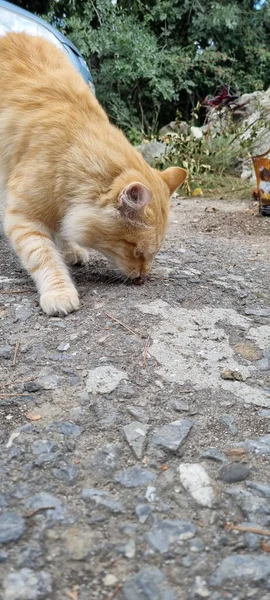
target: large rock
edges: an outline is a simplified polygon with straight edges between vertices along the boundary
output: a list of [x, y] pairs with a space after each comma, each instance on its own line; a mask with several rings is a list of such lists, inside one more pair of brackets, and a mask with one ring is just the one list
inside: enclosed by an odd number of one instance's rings
[[143, 143], [135, 148], [139, 151], [142, 155], [146, 161], [148, 163], [152, 166], [154, 166], [158, 160], [165, 156], [166, 152], [166, 144], [162, 142], [157, 141], [153, 140], [155, 141]]

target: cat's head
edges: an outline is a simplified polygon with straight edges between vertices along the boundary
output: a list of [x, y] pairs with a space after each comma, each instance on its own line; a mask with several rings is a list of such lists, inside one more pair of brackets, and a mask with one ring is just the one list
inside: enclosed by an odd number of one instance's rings
[[96, 203], [94, 208], [85, 207], [85, 214], [78, 208], [73, 220], [73, 233], [76, 229], [80, 234], [76, 241], [98, 250], [106, 256], [117, 270], [130, 279], [147, 276], [154, 258], [162, 246], [167, 228], [170, 202], [170, 197], [186, 178], [187, 174], [186, 170], [178, 167], [171, 167], [162, 172], [152, 169], [143, 174], [136, 171], [130, 171], [116, 177], [110, 189], [106, 191]]

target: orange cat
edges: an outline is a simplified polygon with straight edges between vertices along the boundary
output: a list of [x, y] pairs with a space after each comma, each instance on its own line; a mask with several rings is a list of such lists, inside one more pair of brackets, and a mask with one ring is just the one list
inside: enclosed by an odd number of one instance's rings
[[151, 168], [131, 145], [120, 130], [111, 125], [103, 109], [63, 52], [41, 38], [19, 33], [10, 33], [0, 39], [0, 193], [4, 201], [4, 223], [5, 231], [23, 263], [35, 281], [40, 295], [40, 305], [48, 315], [66, 314], [79, 308], [79, 298], [65, 262], [87, 262], [89, 248], [97, 249], [112, 260], [119, 270], [130, 278], [143, 277], [148, 273], [151, 264], [164, 239], [168, 218], [169, 198], [186, 177], [186, 170], [179, 168], [170, 168], [161, 173]]

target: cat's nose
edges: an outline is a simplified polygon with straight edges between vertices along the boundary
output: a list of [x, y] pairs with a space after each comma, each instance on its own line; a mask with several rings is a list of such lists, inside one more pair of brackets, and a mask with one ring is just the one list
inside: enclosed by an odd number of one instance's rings
[[136, 285], [143, 285], [145, 283], [146, 277], [147, 276], [140, 276], [133, 279], [133, 283]]

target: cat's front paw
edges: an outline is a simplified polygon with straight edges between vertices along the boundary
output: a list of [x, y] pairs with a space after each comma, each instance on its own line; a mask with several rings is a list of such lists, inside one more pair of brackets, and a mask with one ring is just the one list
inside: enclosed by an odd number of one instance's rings
[[72, 246], [71, 246], [65, 251], [64, 256], [66, 262], [71, 265], [84, 265], [88, 263], [89, 261], [89, 251], [86, 249], [76, 245]]
[[40, 296], [40, 305], [43, 311], [50, 316], [64, 316], [74, 311], [78, 310], [80, 302], [78, 294], [75, 288], [68, 288], [61, 290], [55, 290], [49, 291], [45, 293]]

